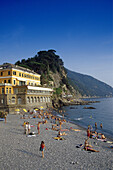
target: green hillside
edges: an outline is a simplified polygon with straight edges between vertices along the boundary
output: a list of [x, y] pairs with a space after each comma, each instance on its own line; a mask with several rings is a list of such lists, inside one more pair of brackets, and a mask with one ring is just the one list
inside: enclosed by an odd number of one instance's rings
[[85, 96], [94, 96], [105, 97], [109, 97], [113, 96], [113, 88], [105, 83], [102, 82], [90, 76], [86, 75], [85, 75], [71, 71], [67, 69], [66, 68], [67, 72], [67, 76], [70, 80], [70, 83], [74, 86], [79, 89], [79, 91], [83, 96], [87, 95]]

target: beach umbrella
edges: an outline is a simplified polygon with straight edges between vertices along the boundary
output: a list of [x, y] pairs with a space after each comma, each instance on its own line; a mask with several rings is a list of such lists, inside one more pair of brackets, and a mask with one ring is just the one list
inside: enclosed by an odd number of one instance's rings
[[17, 109], [15, 109], [16, 112], [17, 110], [17, 112], [21, 110]]
[[40, 109], [36, 109], [34, 110], [38, 110]]
[[43, 109], [43, 106], [41, 106], [40, 109]]
[[22, 110], [25, 112], [27, 112], [27, 110], [25, 109]]

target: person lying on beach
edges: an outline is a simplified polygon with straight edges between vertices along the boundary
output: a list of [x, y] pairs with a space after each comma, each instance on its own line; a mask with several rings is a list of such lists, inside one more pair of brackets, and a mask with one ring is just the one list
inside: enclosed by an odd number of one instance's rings
[[54, 130], [58, 131], [57, 127], [56, 126], [58, 125], [54, 124], [52, 126], [52, 130]]
[[84, 147], [93, 147], [93, 146], [89, 144], [88, 140], [86, 138], [84, 145]]
[[99, 152], [99, 151], [92, 148], [92, 145], [89, 145], [88, 140], [87, 142], [87, 138], [85, 141], [84, 150], [89, 151], [95, 152]]
[[62, 134], [59, 130], [57, 137], [58, 137], [62, 136]]
[[64, 131], [62, 134], [59, 130], [57, 137], [58, 137], [62, 136], [67, 135]]
[[99, 139], [106, 139], [105, 135], [101, 133], [97, 133], [97, 134], [96, 138]]
[[99, 152], [99, 151], [89, 147], [85, 147], [83, 148], [87, 151], [98, 152]]

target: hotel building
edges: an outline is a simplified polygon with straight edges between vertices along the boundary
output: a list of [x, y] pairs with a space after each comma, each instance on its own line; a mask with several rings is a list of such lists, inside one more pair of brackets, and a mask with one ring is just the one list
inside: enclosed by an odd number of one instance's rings
[[29, 69], [15, 65], [9, 63], [5, 63], [2, 65], [0, 65], [0, 110], [6, 111], [9, 113], [14, 113], [17, 108], [31, 109], [32, 108], [40, 108], [41, 106], [46, 107], [50, 105], [51, 105], [51, 98], [53, 90], [51, 88], [47, 88], [41, 87], [40, 80], [40, 75]]

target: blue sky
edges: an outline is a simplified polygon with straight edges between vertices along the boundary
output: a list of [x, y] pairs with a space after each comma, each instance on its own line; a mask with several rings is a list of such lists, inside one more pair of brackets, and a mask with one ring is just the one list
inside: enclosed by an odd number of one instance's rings
[[15, 0], [0, 0], [0, 64], [7, 62], [14, 63], [19, 60], [26, 59], [35, 56], [36, 53], [41, 50], [55, 49], [57, 54], [61, 57], [64, 62], [64, 66], [70, 70], [84, 74], [90, 75], [112, 86], [113, 87], [113, 0]]

